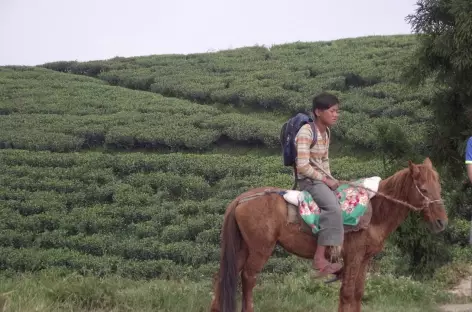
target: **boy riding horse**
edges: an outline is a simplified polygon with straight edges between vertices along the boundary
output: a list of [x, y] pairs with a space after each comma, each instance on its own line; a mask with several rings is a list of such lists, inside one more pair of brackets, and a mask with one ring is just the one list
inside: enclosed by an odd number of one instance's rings
[[328, 93], [322, 93], [313, 98], [312, 114], [313, 113], [315, 126], [314, 128], [317, 132], [315, 144], [310, 148], [313, 138], [313, 133], [312, 128], [308, 123], [301, 127], [295, 139], [295, 144], [297, 152], [296, 164], [298, 185], [301, 191], [305, 190], [311, 194], [314, 200], [321, 210], [319, 223], [320, 229], [318, 233], [317, 249], [313, 261], [313, 265], [314, 269], [319, 270], [321, 275], [332, 274], [337, 272], [342, 268], [341, 264], [329, 262], [325, 257], [326, 246], [342, 247], [344, 234], [342, 214], [339, 202], [334, 192], [335, 189], [339, 186], [339, 182], [330, 178], [326, 174], [331, 175], [328, 155], [330, 140], [330, 132], [329, 128], [335, 124], [338, 118], [339, 102], [337, 97]]

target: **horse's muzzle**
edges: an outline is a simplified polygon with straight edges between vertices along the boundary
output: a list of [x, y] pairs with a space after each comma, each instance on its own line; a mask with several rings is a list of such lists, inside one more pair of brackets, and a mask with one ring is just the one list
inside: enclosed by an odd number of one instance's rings
[[438, 219], [433, 223], [431, 225], [431, 229], [434, 233], [438, 233], [444, 231], [446, 228], [448, 224], [448, 221], [446, 220]]

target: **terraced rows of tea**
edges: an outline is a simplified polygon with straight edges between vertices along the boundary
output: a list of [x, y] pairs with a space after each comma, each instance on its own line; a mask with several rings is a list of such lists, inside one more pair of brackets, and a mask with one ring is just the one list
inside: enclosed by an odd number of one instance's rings
[[195, 104], [182, 100], [164, 97], [160, 95], [109, 86], [103, 82], [92, 78], [75, 76], [37, 68], [28, 68], [23, 70], [2, 69], [0, 79], [1, 90], [0, 95], [1, 108], [0, 146], [4, 148], [18, 148], [31, 150], [74, 151], [96, 147], [108, 147], [122, 149], [172, 149], [178, 148], [196, 151], [208, 149], [215, 143], [226, 141], [263, 144], [269, 146], [278, 145], [278, 123], [270, 120], [263, 120], [250, 116], [232, 113], [225, 113], [212, 107]]
[[[222, 116], [203, 124], [200, 118], [188, 120], [195, 127], [198, 135], [204, 126], [220, 129], [229, 127], [240, 136], [230, 138], [247, 141], [249, 133], [254, 133], [255, 139], [262, 140], [265, 145], [278, 146], [277, 136], [281, 121], [290, 114], [309, 109], [312, 97], [323, 89], [338, 94], [342, 102], [342, 117], [333, 132], [340, 139], [367, 149], [378, 148], [376, 137], [378, 125], [397, 126], [405, 131], [413, 145], [421, 145], [424, 125], [431, 117], [431, 112], [423, 105], [431, 91], [430, 85], [417, 89], [405, 89], [401, 71], [416, 42], [413, 36], [388, 36], [346, 39], [329, 42], [299, 43], [274, 46], [270, 48], [252, 47], [211, 53], [184, 55], [162, 55], [113, 59], [106, 61], [78, 62], [57, 62], [45, 64], [44, 67], [62, 72], [91, 76], [113, 85], [160, 94], [165, 96], [184, 99], [218, 108], [225, 111], [246, 112], [245, 117], [233, 114]], [[206, 108], [191, 106], [192, 113], [200, 117], [212, 115]], [[145, 120], [140, 121], [136, 128], [156, 130]], [[215, 136], [205, 135], [198, 147], [213, 142]], [[162, 125], [168, 126], [167, 122], [179, 123], [171, 118]], [[140, 131], [132, 127], [128, 133]], [[184, 142], [186, 146], [193, 147], [190, 143]]]
[[[214, 268], [219, 255], [219, 233], [225, 205], [236, 195], [249, 187], [261, 185], [290, 186], [291, 182], [290, 176], [280, 165], [280, 157], [169, 154], [165, 155], [135, 154], [106, 154], [98, 152], [78, 153], [59, 153], [10, 150], [0, 150], [0, 167], [2, 174], [0, 193], [1, 204], [0, 215], [0, 269], [35, 270], [51, 266], [58, 266], [101, 273], [112, 272], [136, 278], [163, 276], [178, 277], [184, 274], [195, 276], [209, 273]], [[351, 165], [353, 158], [334, 159], [334, 168], [346, 178], [362, 175], [372, 175], [381, 170], [380, 163], [373, 161], [358, 163], [354, 169]], [[268, 270], [281, 271], [294, 269], [291, 258], [284, 259], [286, 254], [280, 253], [283, 258], [273, 260]]]
[[[405, 37], [365, 38], [324, 43], [301, 43], [265, 48], [257, 47], [207, 54], [126, 58], [84, 63], [60, 62], [38, 67], [0, 67], [0, 270], [33, 271], [52, 266], [97, 274], [115, 273], [132, 278], [153, 278], [208, 277], [214, 272], [219, 255], [219, 234], [223, 213], [229, 201], [248, 188], [260, 186], [292, 187], [291, 170], [283, 167], [278, 151], [280, 126], [290, 113], [310, 108], [310, 96], [324, 89], [337, 93], [343, 101], [340, 123], [333, 129], [335, 150], [331, 157], [333, 173], [342, 180], [382, 174], [382, 161], [376, 157], [379, 146], [377, 135], [379, 125], [395, 126], [403, 131], [411, 144], [421, 149], [423, 127], [432, 115], [423, 105], [428, 93], [428, 87], [414, 91], [403, 89], [400, 79], [401, 62], [413, 46], [413, 38]], [[278, 273], [304, 269], [302, 263], [278, 249], [265, 270]], [[351, 153], [345, 154], [349, 144]]]

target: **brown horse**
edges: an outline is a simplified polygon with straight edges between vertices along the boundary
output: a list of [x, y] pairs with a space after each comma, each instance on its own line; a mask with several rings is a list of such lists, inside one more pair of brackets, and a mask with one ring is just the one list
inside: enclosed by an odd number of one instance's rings
[[[268, 189], [268, 187], [253, 189], [241, 194], [228, 205], [224, 218], [221, 236], [221, 257], [220, 266], [214, 282], [214, 296], [211, 306], [211, 311], [231, 312], [235, 310], [235, 298], [238, 274], [241, 273], [242, 285], [242, 311], [253, 312], [253, 289], [256, 284], [256, 278], [271, 255], [277, 242], [289, 252], [304, 258], [312, 259], [316, 249], [316, 238], [313, 234], [301, 231], [297, 225], [287, 222], [287, 204], [284, 198], [276, 193], [267, 193], [248, 200], [242, 200]], [[410, 161], [409, 166], [380, 182], [378, 192], [371, 200], [372, 210], [371, 222], [367, 229], [345, 234], [345, 240], [341, 252], [344, 265], [341, 275], [342, 282], [338, 310], [344, 312], [361, 312], [361, 300], [363, 296], [365, 279], [368, 263], [374, 255], [382, 250], [386, 239], [406, 218], [412, 206], [417, 207], [433, 232], [438, 233], [446, 228], [448, 220], [446, 211], [441, 199], [441, 188], [438, 174], [428, 157], [422, 164], [414, 164]], [[378, 194], [396, 199], [396, 202], [385, 198]]]

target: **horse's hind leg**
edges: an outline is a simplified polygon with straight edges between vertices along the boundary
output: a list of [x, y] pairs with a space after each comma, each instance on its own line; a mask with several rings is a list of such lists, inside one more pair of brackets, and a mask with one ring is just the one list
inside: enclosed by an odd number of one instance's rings
[[284, 201], [275, 196], [271, 196], [270, 199], [263, 201], [256, 206], [239, 206], [235, 213], [237, 217], [240, 230], [243, 238], [248, 247], [248, 256], [244, 265], [241, 276], [242, 280], [242, 312], [253, 312], [253, 290], [256, 284], [257, 275], [261, 272], [265, 264], [273, 253], [280, 231], [286, 218], [282, 209], [278, 209], [278, 204], [285, 205]]
[[[263, 252], [251, 250], [244, 266], [241, 274], [242, 282], [242, 312], [254, 312], [253, 303], [253, 290], [256, 284], [256, 280], [257, 276], [262, 270], [265, 264], [268, 260], [272, 253]], [[273, 247], [275, 249], [275, 243]]]
[[[243, 240], [241, 248], [237, 253], [238, 262], [237, 263], [237, 268], [238, 272], [241, 272], [246, 262], [248, 255], [248, 249], [247, 245]], [[219, 290], [218, 286], [219, 272], [215, 275], [214, 282], [214, 294], [210, 310], [212, 312], [220, 312], [219, 307]]]

